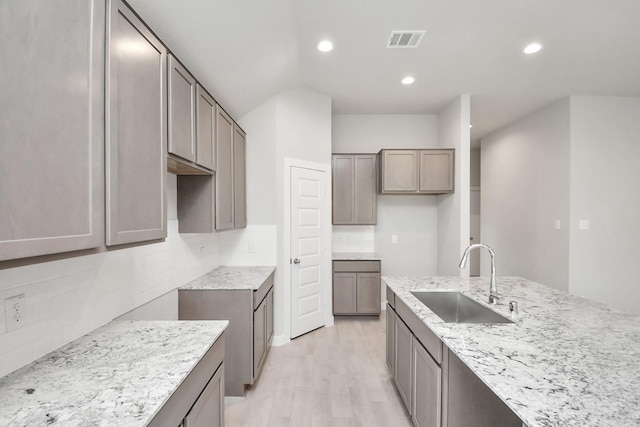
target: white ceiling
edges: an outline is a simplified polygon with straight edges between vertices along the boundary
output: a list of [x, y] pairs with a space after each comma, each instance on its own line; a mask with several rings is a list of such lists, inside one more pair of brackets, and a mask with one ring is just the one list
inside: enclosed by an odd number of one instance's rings
[[[132, 0], [128, 0], [132, 6], [230, 113], [237, 119], [281, 91], [299, 87], [309, 88], [332, 98], [334, 114], [435, 114], [460, 94], [471, 94], [472, 139], [477, 139], [543, 106], [568, 95], [640, 96], [640, 0]], [[391, 30], [427, 30], [422, 42], [417, 49], [386, 49], [385, 45]], [[522, 53], [523, 46], [536, 40], [545, 46], [541, 52], [528, 56]], [[315, 49], [322, 38], [332, 39], [335, 50], [325, 55]], [[414, 75], [416, 82], [409, 87], [399, 83], [406, 74]]]

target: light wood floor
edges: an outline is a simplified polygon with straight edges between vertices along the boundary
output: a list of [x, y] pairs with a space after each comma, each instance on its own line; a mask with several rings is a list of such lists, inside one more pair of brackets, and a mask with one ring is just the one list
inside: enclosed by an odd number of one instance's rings
[[385, 349], [385, 311], [379, 318], [336, 318], [335, 326], [316, 330], [279, 347], [272, 347], [257, 383], [249, 390], [244, 399], [228, 402], [226, 406], [226, 427], [252, 426], [287, 427], [337, 427], [352, 426], [381, 427], [411, 427], [412, 423], [403, 407], [399, 396], [393, 385], [386, 362]]

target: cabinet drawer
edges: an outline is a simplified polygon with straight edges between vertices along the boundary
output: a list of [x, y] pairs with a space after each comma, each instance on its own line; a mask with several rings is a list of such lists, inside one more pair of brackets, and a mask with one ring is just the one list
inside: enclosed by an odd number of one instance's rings
[[415, 336], [438, 364], [442, 363], [443, 356], [442, 343], [438, 337], [416, 316], [414, 312], [410, 309], [399, 298], [395, 300], [396, 306], [396, 311], [398, 315], [406, 324], [411, 330]]
[[380, 263], [379, 259], [374, 261], [333, 261], [333, 272], [380, 272]]
[[269, 276], [261, 286], [253, 292], [253, 305], [254, 311], [265, 297], [269, 291], [269, 290], [273, 288], [274, 281], [274, 277], [275, 271], [269, 275]]

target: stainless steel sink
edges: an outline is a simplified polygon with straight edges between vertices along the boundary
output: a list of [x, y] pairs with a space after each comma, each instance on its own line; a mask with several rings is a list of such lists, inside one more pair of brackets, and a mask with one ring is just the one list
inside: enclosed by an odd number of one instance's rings
[[513, 323], [512, 321], [459, 292], [441, 291], [417, 291], [411, 293], [436, 314], [444, 321], [448, 323]]

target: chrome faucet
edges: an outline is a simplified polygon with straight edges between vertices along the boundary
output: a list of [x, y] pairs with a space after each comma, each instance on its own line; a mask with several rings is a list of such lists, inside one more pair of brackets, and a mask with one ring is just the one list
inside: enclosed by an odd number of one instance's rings
[[479, 248], [485, 248], [489, 253], [491, 257], [491, 273], [490, 280], [489, 303], [492, 304], [496, 304], [498, 299], [500, 299], [500, 295], [498, 292], [496, 284], [495, 263], [495, 254], [493, 250], [487, 245], [481, 243], [477, 244], [474, 244], [467, 247], [463, 255], [458, 268], [464, 269], [467, 263], [468, 255], [472, 249]]

